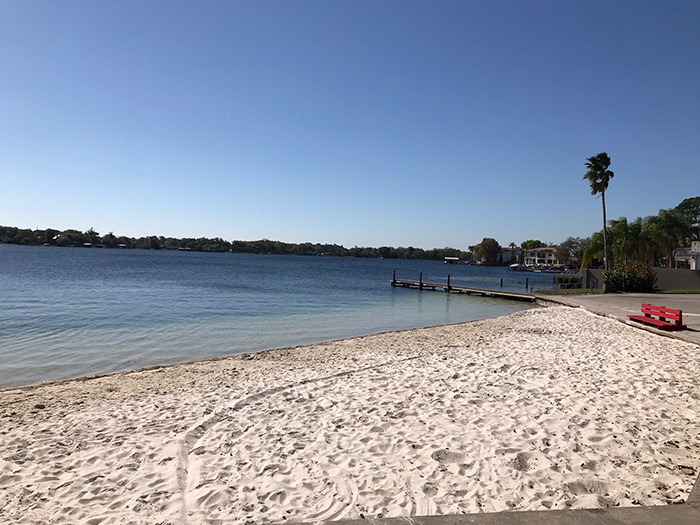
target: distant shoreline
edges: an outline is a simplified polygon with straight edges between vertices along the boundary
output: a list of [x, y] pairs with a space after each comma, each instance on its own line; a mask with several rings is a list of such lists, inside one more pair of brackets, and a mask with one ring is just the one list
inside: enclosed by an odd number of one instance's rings
[[24, 246], [51, 246], [85, 248], [104, 248], [187, 251], [219, 253], [243, 253], [374, 258], [432, 260], [442, 260], [446, 257], [455, 257], [462, 260], [472, 260], [472, 254], [455, 248], [435, 248], [427, 250], [413, 247], [359, 247], [347, 248], [342, 245], [325, 243], [289, 243], [264, 239], [249, 241], [235, 240], [230, 242], [220, 238], [178, 238], [158, 236], [138, 237], [116, 236], [111, 233], [100, 235], [92, 229], [85, 232], [74, 230], [61, 231], [53, 229], [38, 230], [22, 229], [0, 225], [0, 244]]

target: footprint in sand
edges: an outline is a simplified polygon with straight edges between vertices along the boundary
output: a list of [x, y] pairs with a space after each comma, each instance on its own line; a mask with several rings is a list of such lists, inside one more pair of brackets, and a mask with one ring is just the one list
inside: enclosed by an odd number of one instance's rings
[[436, 461], [443, 464], [448, 463], [462, 463], [464, 460], [464, 454], [459, 453], [450, 451], [445, 449], [435, 450], [431, 455], [431, 458]]

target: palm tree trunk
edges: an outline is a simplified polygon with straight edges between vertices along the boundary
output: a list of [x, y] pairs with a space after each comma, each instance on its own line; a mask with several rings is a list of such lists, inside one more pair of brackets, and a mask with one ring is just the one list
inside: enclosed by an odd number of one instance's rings
[[608, 271], [610, 270], [610, 260], [608, 248], [607, 233], [607, 221], [606, 217], [605, 194], [604, 189], [601, 194], [603, 213], [603, 225], [604, 247], [604, 262], [605, 270]]

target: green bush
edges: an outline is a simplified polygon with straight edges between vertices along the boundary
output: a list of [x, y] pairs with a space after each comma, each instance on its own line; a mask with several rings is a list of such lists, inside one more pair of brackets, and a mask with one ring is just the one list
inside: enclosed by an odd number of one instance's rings
[[611, 291], [632, 292], [653, 292], [656, 281], [656, 274], [653, 268], [649, 264], [643, 263], [622, 263], [616, 265], [609, 271], [604, 272], [604, 277], [611, 287]]

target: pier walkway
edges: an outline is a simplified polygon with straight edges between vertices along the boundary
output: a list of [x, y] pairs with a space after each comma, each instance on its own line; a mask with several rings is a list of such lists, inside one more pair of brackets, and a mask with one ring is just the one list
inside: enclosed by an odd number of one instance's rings
[[395, 287], [402, 287], [413, 288], [423, 290], [441, 291], [453, 293], [462, 293], [472, 295], [477, 295], [507, 299], [534, 302], [537, 297], [533, 294], [522, 293], [500, 290], [488, 289], [459, 285], [451, 285], [449, 277], [447, 283], [430, 282], [428, 281], [404, 279], [391, 278], [391, 285]]

